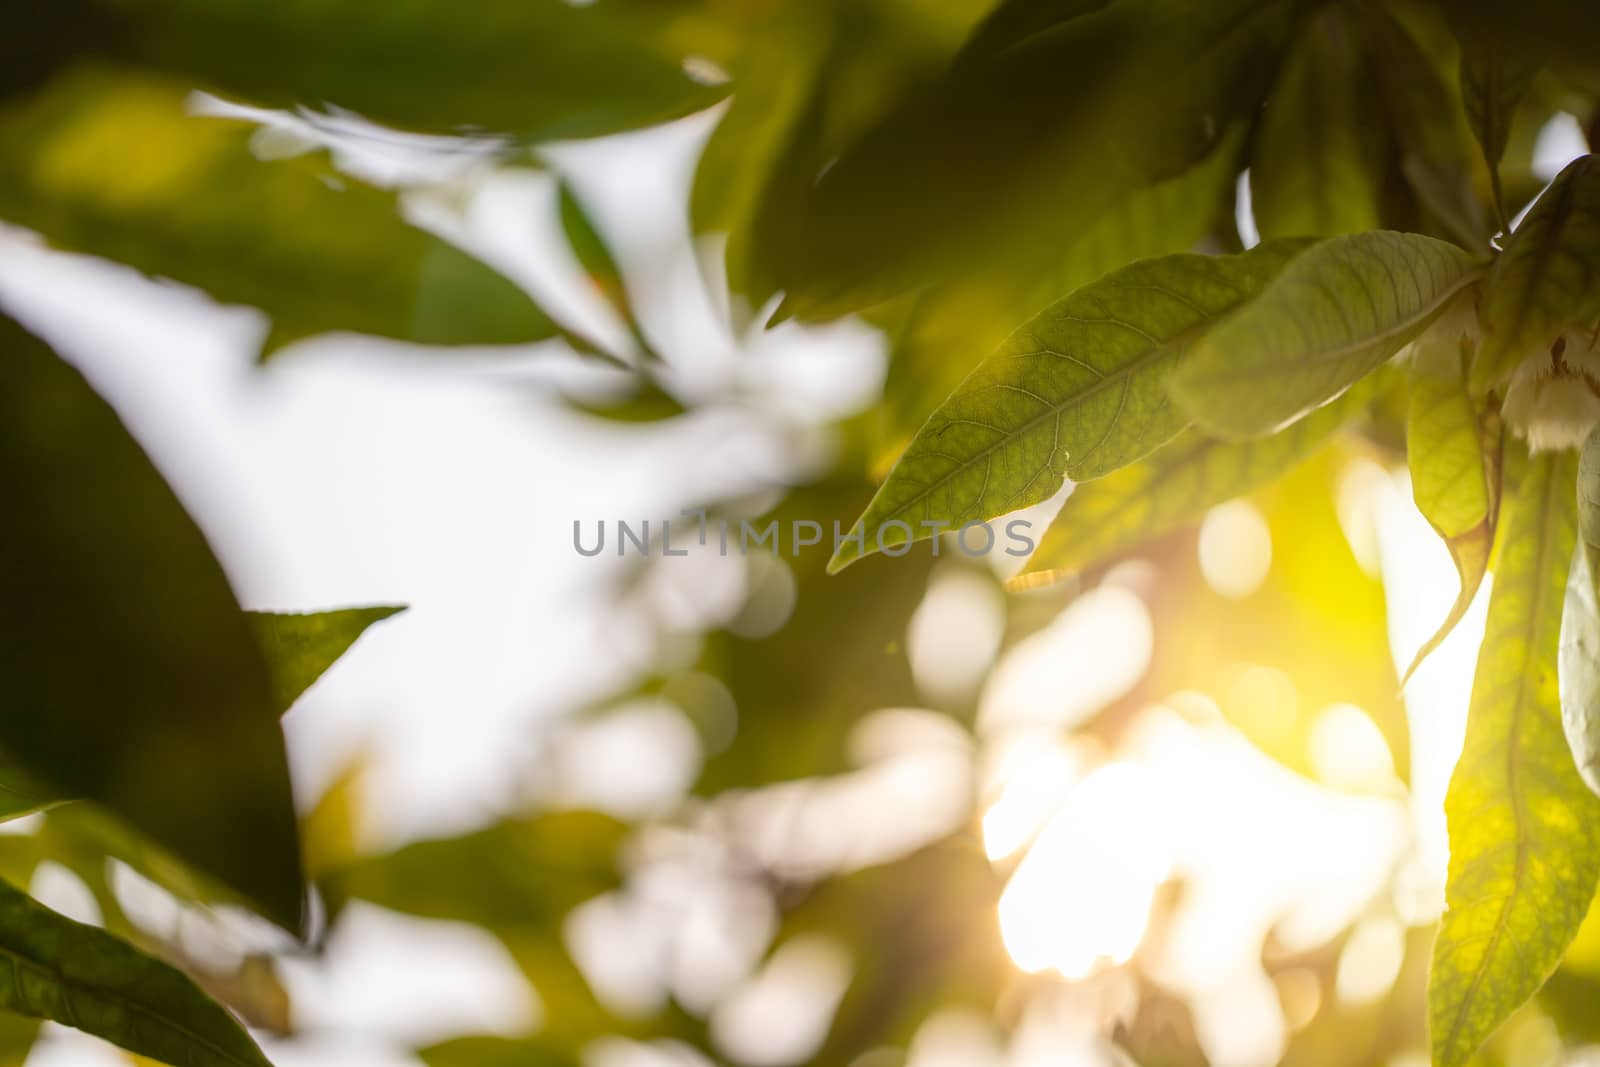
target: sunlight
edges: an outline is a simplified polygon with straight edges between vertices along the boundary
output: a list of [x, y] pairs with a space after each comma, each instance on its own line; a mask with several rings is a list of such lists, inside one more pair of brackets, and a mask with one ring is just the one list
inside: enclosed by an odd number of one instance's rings
[[1113, 763], [1096, 771], [1072, 792], [1064, 806], [1049, 822], [1005, 889], [999, 906], [1002, 935], [1008, 953], [1021, 969], [1030, 973], [1053, 971], [1069, 979], [1085, 978], [1103, 965], [1125, 963], [1137, 948], [1145, 932], [1155, 888], [1167, 877], [1172, 861], [1165, 839], [1164, 824], [1145, 771], [1129, 763]]

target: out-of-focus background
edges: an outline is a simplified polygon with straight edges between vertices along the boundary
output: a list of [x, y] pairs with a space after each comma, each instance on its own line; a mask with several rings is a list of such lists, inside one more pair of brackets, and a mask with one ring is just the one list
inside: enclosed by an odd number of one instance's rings
[[[251, 143], [263, 163], [328, 147], [349, 178], [402, 188], [407, 216], [483, 256], [554, 311], [575, 340], [450, 352], [345, 334], [298, 341], [258, 363], [266, 318], [184, 286], [52, 247], [22, 226], [0, 231], [0, 304], [55, 345], [109, 399], [205, 529], [246, 607], [287, 610], [403, 602], [301, 699], [284, 721], [319, 917], [316, 950], [292, 949], [243, 913], [184, 901], [117, 859], [93, 886], [64, 862], [41, 861], [28, 888], [56, 910], [95, 923], [109, 905], [188, 963], [247, 1018], [280, 1067], [826, 1065], [938, 1067], [1427, 1062], [1422, 987], [1445, 875], [1444, 790], [1460, 743], [1486, 594], [1401, 693], [1397, 674], [1449, 609], [1457, 581], [1445, 550], [1412, 505], [1402, 461], [1375, 432], [1339, 438], [1273, 489], [1214, 508], [1199, 525], [1053, 587], [1004, 592], [1020, 560], [929, 548], [823, 575], [830, 547], [725, 555], [687, 539], [687, 556], [616, 556], [614, 525], [709, 515], [850, 523], [894, 454], [920, 385], [890, 379], [895, 323], [771, 324], [726, 285], [722, 243], [690, 222], [698, 165], [720, 129], [754, 113], [735, 96], [679, 120], [602, 138], [549, 142], [510, 165], [464, 141], [396, 135], [351, 115], [258, 111], [196, 93], [188, 111], [258, 126]], [[1484, 1055], [1510, 1067], [1579, 1061], [1596, 1022], [1600, 927], [1585, 931], [1557, 980]], [[109, 1045], [47, 1025], [28, 1067], [125, 1063]], [[1543, 181], [1585, 149], [1576, 119], [1558, 112], [1537, 131], [1532, 170]], [[579, 201], [621, 278], [598, 278], [563, 228], [562, 194]], [[143, 181], [159, 147], [98, 161]], [[1233, 197], [1240, 238], [1254, 242], [1247, 178]], [[575, 523], [589, 544], [603, 521], [609, 550], [591, 558], [574, 550]], [[8, 834], [42, 834], [59, 811], [0, 826]]]

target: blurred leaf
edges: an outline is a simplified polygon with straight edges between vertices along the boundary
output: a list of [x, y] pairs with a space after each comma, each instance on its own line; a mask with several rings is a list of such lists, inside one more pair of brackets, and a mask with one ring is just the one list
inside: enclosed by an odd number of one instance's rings
[[0, 111], [0, 218], [36, 230], [61, 248], [98, 255], [203, 289], [220, 301], [260, 307], [274, 320], [269, 349], [318, 332], [342, 330], [434, 344], [514, 344], [550, 338], [557, 329], [528, 296], [501, 275], [450, 244], [403, 221], [396, 195], [335, 174], [321, 155], [263, 162], [249, 148], [252, 127], [236, 121], [186, 115], [183, 88], [170, 82], [85, 69], [60, 79], [27, 105]]
[[201, 532], [111, 409], [74, 370], [10, 319], [0, 320], [0, 485], [13, 518], [0, 526], [0, 631], [8, 635], [0, 651], [0, 743], [54, 792], [96, 799], [202, 872], [216, 878], [291, 932], [301, 928], [303, 889], [293, 801], [269, 674], [253, 635]]
[[1563, 330], [1592, 328], [1600, 314], [1600, 287], [1594, 284], [1600, 265], [1600, 157], [1587, 154], [1567, 166], [1541, 196], [1511, 236], [1488, 274], [1482, 315], [1484, 340], [1471, 371], [1471, 382], [1480, 392], [1500, 384], [1523, 359], [1546, 351]]
[[847, 1067], [874, 1047], [906, 1044], [916, 1029], [935, 1009], [967, 1006], [986, 1012], [993, 1010], [998, 993], [1015, 973], [1000, 937], [996, 908], [1004, 882], [971, 837], [955, 837], [936, 843], [901, 860], [824, 882], [785, 915], [779, 941], [801, 933], [828, 934], [855, 949], [855, 973], [838, 1007], [825, 1044], [809, 1062], [816, 1067]]
[[1362, 381], [1329, 404], [1271, 437], [1239, 441], [1216, 440], [1191, 430], [1142, 461], [1105, 478], [1076, 486], [1013, 586], [1030, 587], [1063, 577], [1105, 556], [1199, 520], [1210, 507], [1263, 486], [1295, 466], [1352, 417], [1360, 413], [1377, 393], [1381, 374]]
[[247, 612], [272, 676], [276, 707], [286, 713], [304, 692], [347, 651], [369, 626], [405, 610], [405, 606], [372, 606], [313, 613], [281, 613]]
[[1434, 1062], [1440, 1067], [1459, 1067], [1552, 973], [1580, 926], [1600, 877], [1600, 803], [1579, 778], [1561, 731], [1556, 668], [1565, 578], [1563, 566], [1576, 544], [1573, 494], [1577, 457], [1569, 452], [1534, 457], [1517, 491], [1495, 579], [1487, 629], [1474, 682], [1465, 744], [1446, 799], [1450, 849], [1447, 909], [1435, 948], [1430, 993]]
[[1451, 336], [1434, 341], [1426, 334], [1418, 340], [1410, 390], [1406, 448], [1416, 506], [1445, 542], [1460, 577], [1460, 590], [1442, 626], [1417, 652], [1405, 678], [1447, 637], [1471, 605], [1489, 565], [1499, 515], [1504, 428], [1497, 411], [1487, 399], [1473, 396], [1465, 380], [1472, 347]]
[[1082, 481], [1105, 475], [1151, 452], [1183, 429], [1187, 421], [1169, 404], [1164, 378], [1202, 331], [1258, 294], [1306, 244], [1286, 241], [1227, 258], [1182, 254], [1135, 263], [1086, 286], [1041, 312], [988, 357], [928, 420], [853, 529], [863, 533], [863, 546], [843, 544], [828, 566], [835, 573], [863, 554], [934, 536], [938, 528], [993, 518], [1052, 497], [1067, 476]]
[[539, 1038], [522, 1039], [488, 1036], [471, 1036], [453, 1039], [416, 1051], [416, 1057], [429, 1067], [578, 1067], [579, 1057], [571, 1051]]
[[726, 264], [729, 287], [759, 306], [773, 294], [771, 276], [753, 277], [752, 266], [763, 243], [787, 244], [797, 239], [795, 204], [807, 196], [818, 172], [913, 89], [926, 86], [939, 75], [988, 4], [987, 0], [794, 0], [741, 7], [748, 42], [731, 68], [736, 88], [728, 112], [719, 122], [697, 164], [690, 211], [696, 231], [727, 233]]
[[152, 68], [207, 89], [271, 107], [334, 105], [398, 127], [440, 133], [465, 130], [539, 139], [595, 136], [666, 121], [711, 105], [724, 91], [696, 83], [684, 73], [674, 17], [682, 6], [614, 0], [583, 6], [559, 0], [473, 0], [445, 9], [426, 4], [376, 4], [362, 0], [324, 0], [284, 5], [262, 0], [89, 0], [87, 14], [109, 25], [111, 36], [100, 51], [119, 62]]
[[1415, 337], [1441, 312], [1451, 297], [1477, 277], [1473, 259], [1457, 247], [1425, 236], [1378, 231], [1331, 238], [1295, 258], [1251, 303], [1196, 343], [1167, 381], [1177, 406], [1203, 427], [1224, 435], [1243, 436], [1271, 433], [1333, 397], [1384, 362]]
[[359, 858], [325, 876], [320, 883], [333, 915], [352, 897], [416, 916], [472, 922], [496, 933], [531, 925], [557, 927], [561, 916], [572, 907], [619, 884], [615, 856], [627, 828], [609, 817], [589, 812], [552, 812], [532, 817], [508, 820], [460, 837], [415, 842], [390, 853]]
[[1251, 202], [1256, 225], [1263, 238], [1318, 235], [1328, 236], [1374, 229], [1380, 226], [1380, 196], [1383, 117], [1370, 80], [1364, 74], [1359, 40], [1349, 9], [1331, 5], [1307, 18], [1263, 109], [1250, 163]]
[[0, 953], [9, 958], [9, 981], [0, 981], [0, 1002], [7, 1010], [72, 1026], [140, 1054], [189, 1067], [269, 1067], [268, 1062], [240, 1024], [179, 971], [104, 931], [72, 921], [42, 906], [8, 884], [0, 883]]
[[7, 1067], [24, 1067], [41, 1030], [40, 1020], [0, 1010], [0, 1065]]
[[564, 234], [588, 281], [628, 328], [640, 352], [647, 358], [657, 358], [633, 311], [620, 270], [606, 242], [569, 184], [562, 180], [558, 190], [559, 214]]
[[1024, 321], [1052, 302], [1132, 261], [1193, 250], [1210, 230], [1235, 182], [1242, 128], [1224, 140], [1206, 160], [1180, 176], [1144, 189], [1134, 190], [1042, 268], [1019, 262], [1012, 271], [981, 271], [921, 293], [894, 345], [884, 396], [877, 409], [881, 439], [874, 446], [871, 469], [880, 480], [930, 414], [955, 389], [980, 359], [994, 351]]
[[1522, 56], [1508, 51], [1501, 40], [1479, 38], [1464, 41], [1461, 50], [1460, 82], [1467, 116], [1481, 148], [1490, 174], [1496, 208], [1504, 225], [1507, 218], [1499, 171], [1509, 141], [1511, 124], [1518, 106], [1531, 87], [1539, 66]]
[[[1159, 0], [1124, 0], [1028, 36], [997, 52], [955, 65], [938, 85], [912, 96], [822, 172], [794, 188], [782, 206], [790, 225], [755, 249], [754, 274], [787, 293], [786, 310], [805, 319], [825, 318], [875, 304], [913, 288], [1065, 245], [1127, 192], [1176, 176], [1210, 153], [1224, 134], [1259, 105], [1295, 6], [1270, 0], [1238, 0], [1198, 5]], [[1115, 151], [1084, 151], [1084, 145], [1117, 146]]]

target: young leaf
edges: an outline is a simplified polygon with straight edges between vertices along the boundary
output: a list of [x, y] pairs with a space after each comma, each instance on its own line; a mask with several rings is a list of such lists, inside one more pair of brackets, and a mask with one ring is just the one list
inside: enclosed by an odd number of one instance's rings
[[295, 812], [271, 680], [254, 635], [204, 537], [115, 414], [78, 373], [14, 322], [0, 315], [0, 493], [10, 512], [0, 528], [0, 739], [1, 747], [55, 796], [81, 796], [100, 802], [193, 867], [218, 880], [291, 932], [300, 929], [303, 891]]
[[1254, 301], [1199, 341], [1167, 381], [1177, 405], [1203, 428], [1228, 436], [1248, 436], [1273, 432], [1326, 401], [1381, 364], [1422, 331], [1456, 293], [1476, 278], [1473, 258], [1456, 246], [1421, 235], [1376, 231], [1331, 238], [1296, 258]]
[[304, 614], [247, 612], [272, 676], [276, 708], [283, 713], [337, 660], [346, 652], [369, 626], [405, 610], [404, 606], [373, 606]]
[[1539, 988], [1556, 967], [1589, 908], [1600, 872], [1600, 801], [1578, 776], [1562, 732], [1556, 670], [1566, 570], [1575, 543], [1574, 490], [1576, 455], [1566, 451], [1533, 457], [1517, 491], [1496, 575], [1485, 637], [1475, 675], [1465, 743], [1446, 798], [1450, 853], [1446, 911], [1434, 950], [1429, 996], [1434, 1065], [1462, 1067], [1485, 1039]]
[[1181, 431], [1186, 421], [1168, 402], [1163, 379], [1190, 343], [1208, 326], [1248, 300], [1306, 246], [1304, 242], [1274, 242], [1231, 258], [1183, 254], [1134, 263], [1072, 293], [1024, 324], [931, 415], [856, 524], [864, 543], [844, 543], [828, 566], [833, 573], [870, 551], [932, 536], [939, 525], [989, 519], [1051, 497], [1068, 477], [1083, 481], [1104, 475], [1149, 453]]
[[137, 1054], [186, 1067], [270, 1067], [269, 1062], [240, 1024], [182, 972], [100, 929], [75, 922], [39, 904], [11, 885], [0, 881], [0, 979], [0, 1008], [26, 1016], [51, 1020], [89, 1033]]
[[1466, 386], [1467, 355], [1452, 336], [1433, 342], [1426, 336], [1418, 341], [1411, 383], [1406, 432], [1406, 446], [1416, 506], [1446, 543], [1460, 577], [1460, 591], [1440, 629], [1417, 651], [1404, 679], [1438, 646], [1466, 613], [1488, 568], [1499, 513], [1504, 429], [1497, 411], [1487, 398], [1475, 397]]
[[1385, 125], [1370, 79], [1364, 76], [1362, 54], [1349, 9], [1330, 5], [1307, 18], [1262, 111], [1249, 167], [1252, 207], [1258, 230], [1265, 238], [1352, 233], [1375, 229], [1380, 225], [1379, 203], [1384, 145], [1379, 137]]
[[1505, 48], [1503, 40], [1472, 36], [1462, 42], [1460, 68], [1461, 91], [1468, 120], [1481, 147], [1490, 176], [1495, 207], [1504, 227], [1506, 220], [1499, 168], [1508, 143], [1512, 119], [1519, 104], [1530, 88], [1539, 66]]
[[1548, 348], [1562, 331], [1571, 328], [1592, 328], [1600, 314], [1600, 204], [1600, 158], [1591, 153], [1569, 164], [1543, 193], [1513, 233], [1488, 274], [1483, 312], [1484, 341], [1472, 366], [1471, 384], [1481, 392], [1500, 384], [1525, 357]]
[[36, 230], [58, 247], [111, 258], [139, 270], [199, 287], [221, 301], [259, 307], [271, 317], [277, 343], [334, 329], [434, 344], [513, 344], [552, 338], [558, 330], [530, 298], [497, 271], [401, 218], [396, 194], [339, 177], [317, 156], [261, 161], [250, 152], [251, 127], [240, 122], [188, 115], [182, 85], [85, 69], [60, 78], [24, 107], [0, 113], [0, 219]]
[[1210, 507], [1263, 486], [1298, 464], [1371, 401], [1385, 376], [1375, 374], [1298, 423], [1271, 437], [1240, 441], [1216, 440], [1191, 431], [1143, 461], [1099, 480], [1075, 487], [1013, 586], [1027, 588], [1057, 580], [1099, 559], [1199, 520]]
[[1595, 581], [1600, 572], [1600, 432], [1588, 438], [1580, 457], [1577, 487], [1578, 533], [1565, 600], [1558, 665], [1563, 726], [1578, 771], [1590, 788], [1600, 794], [1600, 598]]

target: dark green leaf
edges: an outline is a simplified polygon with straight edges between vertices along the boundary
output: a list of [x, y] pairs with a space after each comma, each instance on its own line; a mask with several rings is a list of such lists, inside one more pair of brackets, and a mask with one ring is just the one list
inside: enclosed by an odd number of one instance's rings
[[1104, 475], [1145, 455], [1177, 434], [1186, 421], [1169, 403], [1164, 383], [1169, 370], [1205, 329], [1261, 291], [1305, 245], [1286, 241], [1227, 258], [1184, 254], [1135, 263], [1073, 293], [1026, 323], [974, 371], [928, 420], [857, 523], [864, 544], [843, 544], [829, 565], [832, 572], [873, 551], [933, 536], [939, 528], [992, 518], [1050, 498], [1068, 476], [1081, 481]]
[[273, 346], [323, 331], [340, 330], [435, 344], [512, 344], [550, 338], [557, 329], [536, 305], [506, 278], [450, 244], [402, 221], [396, 195], [335, 175], [320, 155], [265, 162], [250, 154], [250, 126], [235, 121], [186, 115], [183, 88], [170, 82], [84, 70], [56, 81], [39, 99], [0, 113], [0, 219], [36, 230], [59, 247], [114, 259], [142, 271], [200, 287], [222, 302], [261, 307], [273, 320]]
[[473, 0], [445, 9], [425, 4], [375, 4], [361, 0], [323, 0], [285, 5], [264, 0], [88, 0], [80, 26], [99, 20], [110, 29], [102, 51], [122, 63], [157, 69], [200, 87], [268, 106], [339, 106], [394, 126], [431, 132], [481, 131], [533, 139], [590, 137], [665, 121], [708, 106], [723, 93], [687, 77], [673, 31], [681, 7], [617, 0], [581, 5], [559, 0]]
[[1461, 52], [1460, 81], [1466, 112], [1490, 173], [1496, 207], [1504, 224], [1506, 218], [1499, 169], [1509, 141], [1512, 120], [1522, 99], [1528, 93], [1539, 66], [1520, 54], [1508, 51], [1501, 40], [1477, 38], [1463, 41]]
[[0, 1007], [24, 1015], [54, 1021], [90, 1033], [136, 1053], [187, 1067], [270, 1067], [267, 1060], [239, 1023], [181, 972], [101, 930], [72, 921], [40, 905], [10, 885], [0, 882], [0, 954], [8, 963], [0, 972]]
[[[783, 232], [756, 247], [756, 273], [787, 293], [786, 308], [802, 318], [823, 318], [869, 306], [916, 287], [1064, 245], [1129, 191], [1181, 174], [1208, 155], [1235, 123], [1255, 112], [1291, 23], [1294, 4], [1257, 0], [1178, 5], [1153, 0], [1124, 0], [1028, 36], [1008, 48], [957, 66], [929, 92], [915, 94], [814, 180], [797, 183], [781, 209], [792, 221]], [[1085, 149], [1115, 144], [1116, 152]]]
[[1262, 487], [1295, 466], [1355, 415], [1363, 411], [1377, 391], [1382, 375], [1374, 375], [1286, 430], [1269, 437], [1240, 441], [1216, 440], [1191, 430], [1145, 460], [1111, 475], [1075, 488], [1014, 585], [1026, 588], [1059, 579], [1118, 550], [1128, 548], [1199, 520], [1210, 507]]
[[1435, 948], [1429, 995], [1434, 1062], [1438, 1067], [1461, 1067], [1499, 1025], [1533, 994], [1557, 966], [1589, 908], [1600, 871], [1600, 801], [1579, 778], [1562, 732], [1556, 668], [1567, 563], [1575, 546], [1574, 487], [1577, 458], [1571, 451], [1538, 456], [1529, 464], [1515, 497], [1494, 583], [1486, 633], [1475, 677], [1465, 743], [1445, 801], [1451, 842], [1446, 911]]
[[9, 319], [0, 318], [0, 484], [10, 518], [0, 526], [0, 678], [0, 745], [55, 795], [84, 796], [102, 803], [187, 862], [241, 895], [286, 929], [299, 931], [303, 894], [295, 814], [269, 674], [253, 634], [203, 536], [117, 417], [75, 370]]
[[272, 676], [277, 708], [284, 712], [337, 660], [346, 652], [369, 626], [405, 610], [404, 606], [374, 606], [313, 613], [248, 613]]
[[1294, 259], [1251, 303], [1195, 344], [1167, 381], [1177, 405], [1199, 425], [1221, 434], [1243, 436], [1270, 433], [1332, 398], [1388, 359], [1419, 334], [1477, 274], [1473, 258], [1454, 245], [1419, 235], [1378, 231], [1331, 238]]
[[1567, 166], [1541, 196], [1512, 235], [1488, 274], [1483, 312], [1484, 341], [1472, 368], [1471, 383], [1480, 391], [1500, 385], [1523, 359], [1544, 353], [1565, 329], [1592, 329], [1600, 315], [1600, 213], [1600, 156], [1586, 155]]
[[609, 247], [570, 185], [563, 180], [558, 189], [559, 214], [564, 234], [589, 283], [628, 328], [640, 353], [649, 358], [656, 358], [651, 345], [635, 315], [619, 268]]

